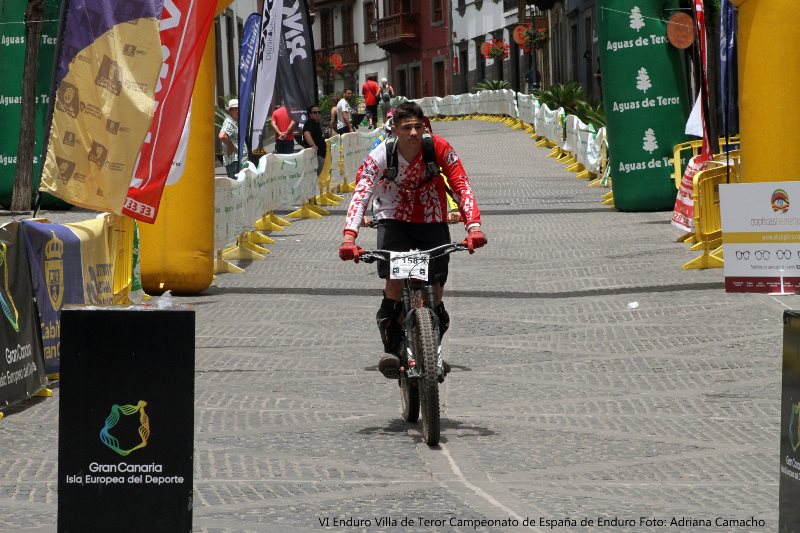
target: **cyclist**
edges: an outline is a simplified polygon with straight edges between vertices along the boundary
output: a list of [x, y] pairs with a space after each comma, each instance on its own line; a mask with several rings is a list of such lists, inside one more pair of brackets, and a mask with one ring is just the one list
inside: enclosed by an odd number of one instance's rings
[[[392, 120], [392, 133], [396, 138], [396, 172], [389, 173], [390, 165], [395, 160], [387, 152], [387, 143], [380, 143], [363, 162], [357, 172], [355, 190], [347, 211], [343, 241], [338, 251], [342, 260], [358, 260], [361, 249], [355, 242], [367, 206], [372, 201], [374, 216], [378, 223], [377, 246], [380, 250], [407, 251], [413, 249], [428, 249], [451, 242], [447, 221], [448, 213], [445, 184], [441, 174], [447, 177], [467, 231], [463, 244], [469, 248], [470, 253], [486, 244], [487, 240], [481, 229], [480, 212], [474, 197], [469, 180], [455, 151], [444, 138], [433, 136], [437, 162], [442, 165], [441, 173], [432, 174], [423, 160], [423, 147], [422, 138], [425, 131], [425, 116], [420, 106], [412, 102], [404, 102], [395, 109]], [[399, 365], [399, 359], [392, 353], [402, 341], [402, 331], [399, 320], [402, 309], [401, 298], [403, 281], [390, 279], [388, 262], [378, 261], [378, 275], [385, 280], [384, 296], [376, 316], [378, 326], [386, 355], [380, 359], [379, 370]], [[432, 259], [429, 279], [434, 283], [436, 292], [436, 311], [440, 325], [440, 338], [449, 327], [449, 316], [442, 301], [443, 288], [447, 279], [449, 256]]]

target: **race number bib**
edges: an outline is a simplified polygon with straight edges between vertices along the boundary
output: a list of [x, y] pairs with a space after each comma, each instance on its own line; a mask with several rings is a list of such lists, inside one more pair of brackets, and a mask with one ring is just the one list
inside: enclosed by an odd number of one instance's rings
[[412, 278], [424, 281], [428, 281], [430, 261], [430, 254], [416, 251], [411, 251], [407, 252], [390, 252], [390, 279], [403, 279]]

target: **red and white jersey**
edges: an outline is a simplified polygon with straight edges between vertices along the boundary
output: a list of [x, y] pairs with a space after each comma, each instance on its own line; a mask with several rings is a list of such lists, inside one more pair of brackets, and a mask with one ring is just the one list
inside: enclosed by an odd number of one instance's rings
[[[376, 220], [388, 219], [418, 223], [434, 223], [447, 221], [448, 206], [444, 181], [441, 176], [428, 177], [421, 149], [415, 158], [409, 162], [397, 151], [398, 172], [394, 181], [385, 176], [388, 170], [386, 144], [381, 142], [367, 157], [357, 171], [356, 187], [347, 212], [345, 229], [357, 233], [368, 205], [372, 200], [373, 214]], [[445, 139], [433, 135], [437, 162], [442, 166], [442, 172], [447, 178], [465, 225], [480, 224], [480, 212], [474, 198], [469, 180], [455, 151]]]

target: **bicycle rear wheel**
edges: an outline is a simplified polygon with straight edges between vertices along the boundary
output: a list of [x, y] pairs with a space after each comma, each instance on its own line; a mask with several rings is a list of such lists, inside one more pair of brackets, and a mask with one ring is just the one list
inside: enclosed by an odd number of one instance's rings
[[[398, 380], [401, 396], [402, 419], [413, 423], [418, 421], [420, 408], [419, 389], [418, 384], [416, 380], [409, 380], [406, 376], [406, 371], [402, 371]], [[404, 339], [394, 354], [400, 358], [401, 362], [405, 361], [406, 343]]]
[[415, 326], [414, 339], [417, 364], [421, 371], [421, 376], [418, 381], [420, 392], [420, 400], [423, 422], [423, 433], [426, 443], [431, 446], [438, 444], [440, 437], [440, 422], [438, 381], [436, 371], [437, 352], [436, 347], [436, 338], [434, 333], [432, 311], [426, 307], [415, 309]]

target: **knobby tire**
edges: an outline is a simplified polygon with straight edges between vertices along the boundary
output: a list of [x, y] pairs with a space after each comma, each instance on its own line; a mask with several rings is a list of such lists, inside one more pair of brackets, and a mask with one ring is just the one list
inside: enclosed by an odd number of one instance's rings
[[437, 352], [436, 347], [436, 339], [433, 327], [432, 311], [426, 307], [415, 309], [415, 330], [414, 334], [415, 352], [418, 367], [421, 367], [421, 376], [418, 381], [420, 400], [423, 422], [423, 434], [426, 444], [433, 446], [439, 443], [440, 435], [440, 421], [438, 381], [436, 371]]
[[[406, 373], [402, 371], [399, 381], [401, 392], [402, 419], [408, 422], [417, 422], [419, 418], [420, 408], [420, 403], [419, 388], [418, 384], [413, 383], [406, 378]], [[405, 342], [402, 342], [397, 354], [403, 361], [401, 350], [405, 353]]]

